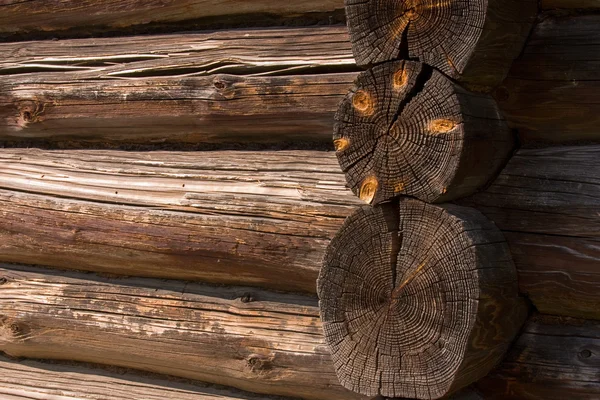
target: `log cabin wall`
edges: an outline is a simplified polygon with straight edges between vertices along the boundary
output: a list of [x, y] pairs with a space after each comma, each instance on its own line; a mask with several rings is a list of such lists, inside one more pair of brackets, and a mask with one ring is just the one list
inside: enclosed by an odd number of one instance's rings
[[[348, 190], [331, 144], [333, 114], [358, 74], [343, 16], [344, 1], [311, 1], [290, 5], [272, 1], [99, 1], [0, 1], [0, 141], [0, 352], [26, 360], [0, 358], [0, 394], [6, 398], [102, 398], [117, 389], [122, 398], [196, 398], [251, 399], [274, 395], [315, 399], [363, 399], [338, 383], [322, 331], [314, 285], [327, 245], [349, 215], [363, 203]], [[492, 184], [458, 203], [479, 209], [504, 233], [517, 268], [520, 292], [533, 304], [530, 318], [501, 364], [461, 398], [508, 399], [595, 399], [600, 397], [600, 252], [600, 132], [597, 119], [600, 114], [600, 2], [542, 0], [535, 27], [505, 80], [492, 91], [507, 122], [518, 136], [519, 147]], [[134, 369], [123, 376], [86, 363]], [[83, 375], [95, 385], [80, 385]], [[161, 374], [143, 377], [139, 371]]]

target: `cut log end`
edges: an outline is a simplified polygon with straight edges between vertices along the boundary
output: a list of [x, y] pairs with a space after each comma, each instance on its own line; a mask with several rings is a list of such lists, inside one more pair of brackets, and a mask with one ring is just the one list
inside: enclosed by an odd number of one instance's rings
[[461, 207], [429, 205], [413, 199], [403, 199], [395, 203], [388, 203], [373, 208], [365, 206], [349, 217], [328, 248], [318, 282], [318, 292], [325, 335], [340, 382], [347, 388], [363, 395], [425, 399], [438, 399], [472, 383], [488, 373], [502, 357], [525, 318], [526, 310], [517, 290], [515, 269], [501, 233], [476, 210]]
[[[382, 64], [360, 75], [355, 82], [355, 86], [342, 102], [336, 115], [334, 142], [340, 164], [354, 193], [366, 201], [375, 204], [388, 200], [398, 195], [410, 195], [429, 202], [445, 201], [471, 194], [490, 180], [503, 165], [512, 147], [512, 136], [490, 96], [469, 94], [438, 72], [421, 63], [400, 61]], [[365, 182], [378, 181], [373, 193], [363, 197]]]
[[365, 67], [396, 59], [415, 59], [435, 67], [452, 78], [486, 86], [493, 86], [500, 83], [523, 44], [537, 10], [534, 0], [511, 1], [481, 0], [448, 1], [432, 0], [392, 1], [380, 0], [346, 0], [346, 13], [354, 55], [358, 65]]

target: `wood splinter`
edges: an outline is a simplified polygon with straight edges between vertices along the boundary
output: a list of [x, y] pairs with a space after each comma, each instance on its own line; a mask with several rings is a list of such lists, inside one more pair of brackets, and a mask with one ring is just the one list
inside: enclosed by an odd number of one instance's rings
[[373, 207], [363, 206], [348, 218], [327, 249], [318, 281], [319, 304], [326, 339], [340, 383], [346, 388], [363, 395], [399, 398], [436, 399], [449, 395], [485, 376], [503, 356], [526, 318], [527, 308], [518, 294], [516, 272], [508, 247], [501, 232], [477, 210], [453, 205], [437, 206], [405, 198], [395, 202]]
[[[491, 180], [505, 164], [513, 147], [513, 137], [491, 96], [470, 93], [427, 65], [409, 61], [398, 61], [381, 64], [359, 75], [353, 88], [341, 103], [335, 117], [334, 140], [337, 155], [348, 184], [355, 194], [367, 202], [377, 204], [399, 195], [409, 195], [428, 202], [442, 202], [472, 194]], [[365, 191], [365, 182], [370, 183]]]

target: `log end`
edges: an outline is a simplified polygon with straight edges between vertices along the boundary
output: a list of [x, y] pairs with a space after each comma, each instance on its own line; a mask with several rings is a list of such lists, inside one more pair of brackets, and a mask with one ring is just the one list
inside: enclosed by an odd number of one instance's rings
[[509, 250], [500, 231], [476, 210], [450, 205], [440, 207], [407, 198], [373, 207], [365, 206], [349, 217], [327, 250], [318, 282], [319, 304], [327, 343], [330, 348], [337, 375], [343, 387], [363, 395], [438, 400], [482, 378], [501, 360], [525, 319], [528, 309], [518, 294], [516, 272]]

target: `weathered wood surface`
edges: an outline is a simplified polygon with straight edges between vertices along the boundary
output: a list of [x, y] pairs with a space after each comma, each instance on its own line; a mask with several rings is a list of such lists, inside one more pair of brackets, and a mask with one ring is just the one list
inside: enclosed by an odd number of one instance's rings
[[0, 0], [0, 34], [72, 30], [76, 32], [83, 32], [103, 30], [117, 30], [132, 26], [154, 23], [172, 23], [203, 18], [207, 20], [216, 17], [247, 14], [266, 14], [286, 17], [312, 13], [326, 13], [343, 9], [343, 0], [313, 0], [289, 3], [276, 0], [226, 0], [217, 2], [209, 0], [91, 0], [63, 0], [59, 1], [33, 0], [24, 1], [16, 0]]
[[364, 206], [358, 209], [347, 219], [327, 248], [317, 286], [324, 333], [340, 383], [346, 388], [365, 395], [417, 399], [439, 399], [477, 381], [495, 367], [503, 357], [527, 317], [528, 307], [518, 293], [516, 270], [503, 234], [476, 209], [448, 204], [439, 206], [408, 198], [374, 207]]
[[356, 76], [351, 70], [356, 69], [344, 27], [234, 31], [206, 34], [150, 36], [130, 39], [87, 39], [50, 42], [11, 43], [0, 45], [0, 52], [5, 60], [0, 65], [0, 74], [5, 74], [0, 83], [0, 139], [30, 139], [35, 138], [95, 142], [251, 142], [277, 142], [328, 141], [331, 136], [332, 116], [340, 99]]
[[541, 5], [542, 9], [554, 9], [558, 8], [573, 9], [589, 9], [600, 8], [600, 0], [541, 0]]
[[[0, 261], [85, 269], [114, 273], [244, 284], [313, 292], [325, 248], [349, 214], [362, 202], [344, 188], [344, 178], [333, 152], [259, 152], [147, 153], [104, 151], [43, 151], [31, 149], [2, 149], [0, 155]], [[486, 191], [468, 201], [503, 229], [518, 269], [520, 286], [542, 312], [600, 319], [599, 270], [599, 207], [600, 146], [520, 150], [493, 185]]]
[[600, 189], [600, 146], [580, 146], [519, 151], [511, 160], [500, 176], [487, 190], [468, 199], [465, 204], [476, 207], [492, 220], [504, 231], [519, 273], [520, 290], [527, 293], [538, 309], [544, 313], [600, 319]]
[[478, 0], [444, 1], [416, 0], [406, 1], [368, 0], [345, 0], [346, 11], [354, 55], [359, 65], [368, 66], [392, 60], [405, 59], [417, 60], [435, 68], [451, 78], [475, 86], [481, 90], [495, 87], [505, 78], [511, 64], [519, 54], [530, 31], [538, 9], [537, 0]]
[[161, 281], [135, 278], [114, 280], [76, 273], [51, 275], [48, 271], [33, 268], [0, 266], [0, 350], [11, 356], [48, 359], [62, 359], [113, 365], [172, 375], [235, 387], [253, 392], [316, 399], [361, 399], [338, 384], [322, 334], [316, 299], [301, 296], [271, 293], [242, 287], [211, 287], [180, 281]]
[[246, 393], [235, 390], [211, 387], [158, 376], [152, 374], [127, 371], [118, 368], [104, 369], [86, 364], [71, 365], [24, 360], [16, 361], [0, 356], [0, 397], [4, 400], [108, 400], [130, 400], [134, 399], [155, 400], [175, 399], [180, 400], [251, 400], [269, 399], [268, 397]]
[[324, 249], [345, 218], [360, 201], [347, 191], [334, 154], [325, 152], [270, 152], [137, 153], [106, 151], [47, 152], [34, 150], [4, 149], [0, 156], [0, 261], [38, 264], [64, 268], [78, 268], [123, 274], [205, 280], [211, 282], [261, 285], [290, 290], [315, 291], [315, 283]]
[[519, 338], [511, 349], [507, 357], [498, 369], [480, 382], [477, 386], [485, 399], [496, 400], [561, 400], [568, 399], [595, 400], [600, 398], [600, 323], [596, 321], [589, 321], [540, 315], [530, 320]]
[[501, 87], [496, 90], [495, 96], [510, 125], [518, 129], [523, 141], [573, 142], [578, 141], [600, 141], [600, 102], [598, 98], [600, 87], [600, 15], [588, 15], [547, 18], [538, 24], [528, 42], [521, 57], [513, 64], [510, 74]]

